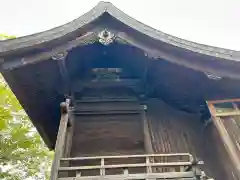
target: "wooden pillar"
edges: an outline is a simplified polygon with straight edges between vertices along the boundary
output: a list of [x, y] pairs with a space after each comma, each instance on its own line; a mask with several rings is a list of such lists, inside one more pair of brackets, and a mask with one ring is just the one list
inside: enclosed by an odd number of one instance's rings
[[69, 105], [69, 99], [67, 99], [66, 102], [62, 102], [60, 105], [61, 111], [61, 116], [59, 128], [56, 142], [55, 147], [55, 152], [54, 159], [52, 165], [51, 175], [50, 180], [57, 180], [58, 176], [58, 170], [60, 166], [60, 159], [62, 158], [63, 154], [64, 144], [66, 133], [68, 121], [68, 117]]

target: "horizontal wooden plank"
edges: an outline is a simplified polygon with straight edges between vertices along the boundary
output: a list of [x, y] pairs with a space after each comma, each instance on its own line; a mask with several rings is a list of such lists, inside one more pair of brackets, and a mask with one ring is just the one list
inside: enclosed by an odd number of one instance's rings
[[240, 116], [240, 112], [238, 111], [234, 111], [232, 112], [227, 112], [221, 113], [217, 113], [213, 114], [217, 117], [221, 117], [232, 116]]
[[77, 81], [73, 83], [72, 88], [74, 92], [79, 92], [83, 90], [83, 88], [87, 87], [90, 88], [96, 88], [113, 87], [130, 87], [143, 88], [143, 85], [141, 80], [139, 79], [121, 79], [119, 80], [110, 79], [106, 80], [90, 81]]
[[145, 167], [149, 166], [160, 167], [173, 167], [188, 166], [193, 164], [190, 162], [171, 162], [169, 163], [151, 163], [145, 164], [147, 163], [131, 164], [124, 164], [106, 165], [103, 166], [99, 165], [89, 166], [85, 166], [67, 167], [61, 167], [60, 166], [59, 171], [69, 171], [82, 170], [99, 169], [104, 169], [121, 168], [132, 168]]
[[135, 155], [127, 155], [111, 156], [101, 156], [85, 157], [77, 157], [65, 158], [61, 158], [61, 160], [72, 160], [70, 161], [75, 160], [83, 160], [100, 159], [108, 159], [125, 158], [137, 158], [154, 157], [162, 157], [179, 156], [188, 156], [191, 162], [192, 156], [192, 155], [188, 153], [169, 153], [167, 154], [151, 154]]
[[111, 103], [91, 104], [80, 104], [74, 107], [75, 112], [97, 112], [108, 111], [106, 112], [113, 111], [138, 111], [143, 110], [143, 108], [137, 104], [123, 103], [117, 103], [111, 102]]
[[210, 101], [212, 100], [208, 101], [207, 102], [207, 103], [218, 104], [219, 103], [232, 102], [240, 102], [240, 98], [236, 98], [234, 99], [230, 99], [220, 100], [216, 100]]
[[125, 114], [140, 114], [142, 110], [118, 110], [120, 111], [116, 110], [112, 110], [114, 111], [74, 111], [73, 114], [76, 115], [110, 115]]
[[195, 176], [193, 172], [171, 172], [169, 173], [158, 173], [140, 174], [131, 174], [125, 175], [123, 174], [119, 175], [115, 175], [97, 176], [90, 176], [74, 177], [58, 178], [58, 180], [124, 180], [130, 180], [149, 179], [172, 179], [191, 180], [196, 180]]
[[86, 99], [76, 100], [75, 102], [76, 104], [83, 103], [97, 103], [112, 102], [137, 102], [137, 99], [135, 98], [124, 98], [120, 99], [116, 98], [110, 99], [101, 99], [96, 98], [94, 99]]

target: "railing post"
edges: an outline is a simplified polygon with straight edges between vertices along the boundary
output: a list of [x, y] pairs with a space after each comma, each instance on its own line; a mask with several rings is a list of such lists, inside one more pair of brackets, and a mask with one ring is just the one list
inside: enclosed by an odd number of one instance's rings
[[66, 102], [62, 102], [60, 105], [61, 111], [61, 116], [59, 128], [56, 142], [55, 147], [55, 152], [54, 159], [52, 164], [51, 175], [50, 180], [57, 180], [58, 176], [58, 170], [60, 166], [60, 158], [62, 157], [64, 148], [64, 144], [67, 127], [68, 121], [68, 115], [70, 100], [68, 99], [67, 98]]
[[100, 174], [101, 176], [105, 176], [105, 171], [104, 164], [105, 166], [104, 159], [105, 158], [101, 158], [101, 165]]
[[152, 166], [151, 168], [149, 157], [147, 155], [146, 160], [147, 173], [152, 173]]
[[124, 178], [128, 179], [128, 177], [129, 173], [128, 168], [124, 168], [123, 172], [124, 176]]
[[[146, 158], [146, 162], [147, 174], [149, 174], [153, 173], [152, 167], [151, 164], [150, 158], [148, 155]], [[155, 180], [157, 179], [153, 179], [151, 180]], [[148, 180], [148, 179], [147, 178], [147, 180]]]

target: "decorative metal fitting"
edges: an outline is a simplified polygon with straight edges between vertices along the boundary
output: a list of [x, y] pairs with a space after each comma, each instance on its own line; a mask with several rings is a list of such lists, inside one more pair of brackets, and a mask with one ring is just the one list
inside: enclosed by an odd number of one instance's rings
[[99, 42], [104, 45], [108, 45], [112, 43], [114, 41], [115, 37], [115, 35], [111, 32], [105, 29], [106, 30], [101, 31], [98, 35], [99, 39]]
[[62, 60], [67, 56], [67, 52], [57, 52], [59, 53], [55, 53], [52, 55], [52, 59], [55, 60]]
[[206, 72], [203, 73], [210, 79], [215, 80], [220, 80], [223, 78], [221, 77], [216, 75]]

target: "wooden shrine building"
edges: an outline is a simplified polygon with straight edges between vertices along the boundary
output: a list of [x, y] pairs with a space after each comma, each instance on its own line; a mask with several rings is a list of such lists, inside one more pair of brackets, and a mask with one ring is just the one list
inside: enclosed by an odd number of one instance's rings
[[210, 180], [239, 180], [240, 166], [240, 52], [194, 43], [163, 33], [145, 25], [130, 17], [109, 3], [101, 1], [97, 6], [82, 16], [66, 24], [47, 31], [20, 38], [0, 42], [0, 63], [1, 73], [24, 108], [43, 139], [50, 149], [55, 149], [55, 157], [52, 168], [51, 180], [108, 180], [133, 179]]

